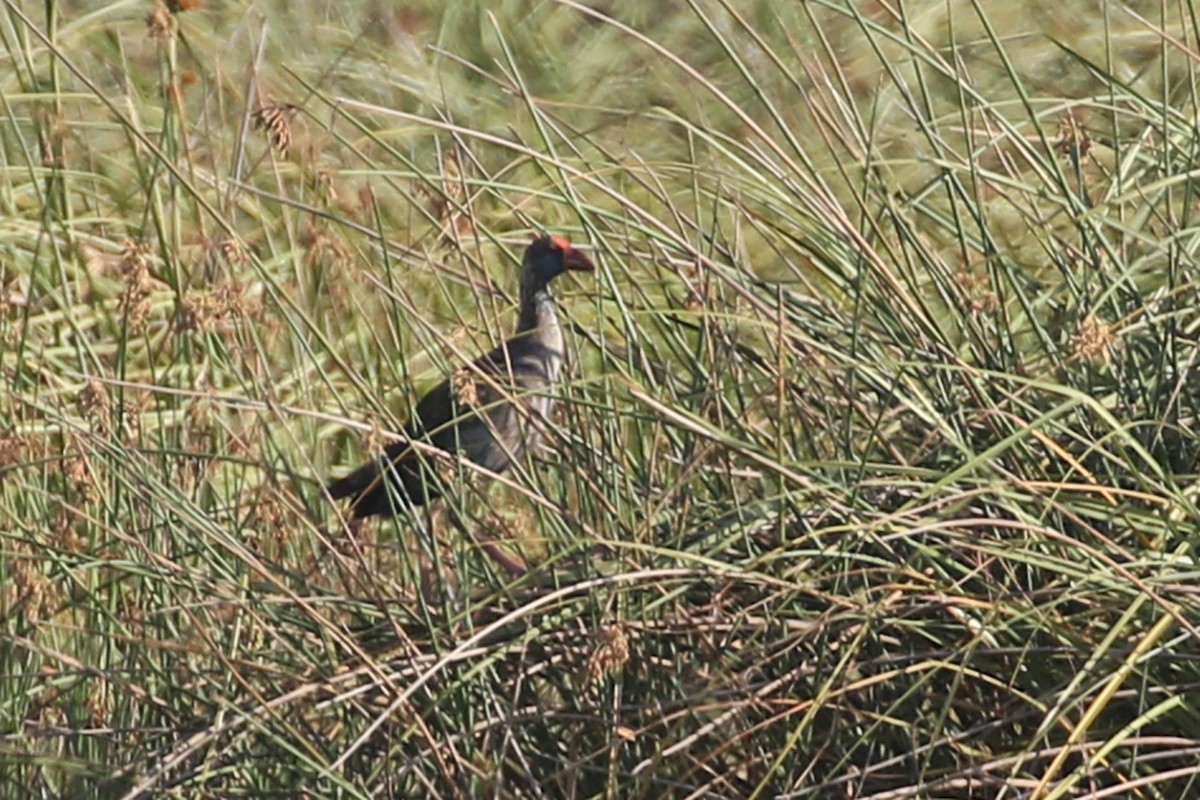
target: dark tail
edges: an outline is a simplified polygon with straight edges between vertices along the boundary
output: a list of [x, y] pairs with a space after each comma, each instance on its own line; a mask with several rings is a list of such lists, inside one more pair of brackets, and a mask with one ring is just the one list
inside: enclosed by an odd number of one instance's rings
[[339, 500], [349, 497], [356, 497], [372, 486], [380, 476], [379, 462], [373, 460], [357, 469], [348, 475], [329, 482], [326, 488], [333, 499]]
[[[408, 458], [397, 460], [399, 455], [409, 449], [402, 443], [396, 443], [386, 448], [382, 456], [363, 465], [344, 477], [331, 481], [326, 488], [334, 500], [352, 498], [350, 510], [356, 519], [375, 515], [394, 516], [407, 506], [418, 506], [439, 496], [433, 488], [423, 486], [416, 465]], [[388, 481], [381, 476], [381, 467], [386, 464]], [[393, 484], [390, 491], [387, 482]]]

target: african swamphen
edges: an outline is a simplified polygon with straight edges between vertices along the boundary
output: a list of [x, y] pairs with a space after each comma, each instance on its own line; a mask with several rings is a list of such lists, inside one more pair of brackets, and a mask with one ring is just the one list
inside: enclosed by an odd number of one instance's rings
[[[540, 438], [539, 419], [547, 418], [553, 406], [553, 392], [563, 364], [564, 338], [548, 283], [567, 270], [594, 270], [593, 263], [562, 237], [545, 236], [534, 241], [524, 254], [520, 280], [520, 311], [516, 335], [460, 372], [461, 380], [446, 379], [420, 400], [413, 417], [403, 432], [406, 440], [423, 442], [450, 453], [457, 453], [489, 471], [502, 472], [536, 446]], [[441, 496], [432, 457], [419, 455], [405, 440], [388, 445], [381, 456], [327, 486], [333, 499], [352, 498], [351, 511], [355, 517], [392, 516]]]

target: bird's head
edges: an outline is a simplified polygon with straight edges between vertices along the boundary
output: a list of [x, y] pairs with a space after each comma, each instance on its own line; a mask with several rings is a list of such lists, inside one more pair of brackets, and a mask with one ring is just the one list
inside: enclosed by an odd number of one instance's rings
[[533, 241], [525, 253], [523, 264], [523, 269], [528, 278], [544, 284], [566, 271], [594, 271], [594, 265], [585, 255], [574, 248], [565, 238], [558, 236], [544, 236]]

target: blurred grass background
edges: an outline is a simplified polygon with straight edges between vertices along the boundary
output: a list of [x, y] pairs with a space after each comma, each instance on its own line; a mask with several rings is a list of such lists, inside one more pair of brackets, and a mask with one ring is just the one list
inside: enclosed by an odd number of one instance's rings
[[[0, 145], [0, 795], [7, 797], [1182, 797], [1197, 792], [1197, 363], [1197, 13], [1191, 4], [726, 1], [614, 2], [26, 2], [3, 0]], [[360, 462], [402, 424], [420, 393], [513, 329], [516, 261], [532, 232], [563, 233], [597, 260], [598, 274], [556, 284], [574, 355], [550, 443], [531, 466], [490, 487], [463, 480], [453, 503], [459, 530], [439, 518], [353, 525], [323, 499], [319, 481]], [[504, 578], [478, 546], [489, 536], [535, 565], [528, 577]], [[422, 596], [417, 530], [432, 536], [441, 596]]]

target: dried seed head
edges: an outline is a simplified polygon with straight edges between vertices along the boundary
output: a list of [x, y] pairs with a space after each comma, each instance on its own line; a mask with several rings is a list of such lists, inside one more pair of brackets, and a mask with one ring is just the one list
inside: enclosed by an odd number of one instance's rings
[[442, 174], [439, 187], [431, 189], [427, 184], [421, 183], [416, 186], [416, 192], [427, 196], [429, 212], [442, 227], [438, 242], [443, 245], [452, 244], [461, 239], [473, 236], [475, 231], [470, 200], [464, 181], [464, 172], [457, 154], [454, 150], [444, 152], [441, 158], [441, 166]]
[[453, 372], [452, 379], [452, 387], [455, 399], [459, 405], [467, 407], [476, 407], [479, 403], [479, 391], [471, 369], [467, 367], [460, 367]]
[[256, 303], [247, 297], [245, 287], [240, 282], [231, 279], [220, 282], [215, 288], [212, 293], [219, 313], [222, 318], [239, 317], [244, 317], [259, 310]]
[[60, 506], [49, 532], [49, 541], [63, 552], [69, 553], [82, 554], [84, 549], [76, 532], [76, 518], [74, 513], [64, 506]]
[[92, 423], [93, 430], [99, 433], [104, 434], [111, 430], [111, 401], [104, 386], [98, 380], [91, 380], [79, 394], [76, 400], [76, 406], [80, 416]]
[[144, 629], [146, 613], [136, 599], [136, 593], [127, 592], [121, 594], [119, 618], [134, 636], [138, 636]]
[[24, 459], [31, 446], [31, 441], [29, 437], [13, 433], [0, 435], [0, 468], [16, 465], [21, 463]]
[[126, 321], [126, 325], [130, 333], [137, 335], [145, 332], [152, 312], [152, 304], [148, 295], [140, 296], [126, 295], [121, 298], [121, 309]]
[[77, 499], [78, 504], [85, 505], [94, 502], [99, 499], [98, 487], [87, 456], [81, 452], [75, 456], [65, 458], [62, 464], [63, 475], [73, 494]]
[[290, 121], [299, 107], [291, 104], [272, 104], [263, 105], [253, 113], [253, 123], [256, 130], [264, 130], [272, 147], [282, 156], [286, 156], [292, 142], [292, 137]]
[[322, 205], [326, 207], [332, 206], [338, 200], [338, 194], [333, 182], [333, 174], [329, 170], [319, 169], [314, 174], [313, 178], [314, 188], [319, 199]]
[[372, 453], [381, 451], [385, 448], [386, 441], [384, 433], [384, 429], [380, 424], [378, 419], [372, 419], [371, 428], [365, 437], [364, 446], [367, 451]]
[[958, 284], [966, 300], [966, 309], [970, 315], [977, 316], [995, 311], [999, 305], [998, 297], [992, 289], [987, 276], [979, 274], [965, 267], [955, 273]]
[[[216, 409], [213, 395], [209, 392], [205, 392], [194, 399], [187, 407], [185, 411], [187, 423], [195, 434], [199, 437], [208, 436], [211, 432], [212, 420]], [[194, 387], [201, 390], [211, 388], [204, 381], [202, 385]]]
[[279, 489], [268, 486], [260, 487], [250, 518], [251, 525], [264, 535], [269, 536], [277, 554], [285, 542], [289, 531], [288, 523], [294, 516], [293, 510], [289, 505], [287, 499]]
[[42, 158], [43, 166], [51, 168], [63, 168], [65, 161], [65, 149], [67, 133], [69, 129], [66, 119], [61, 113], [47, 111], [42, 118], [44, 123], [44, 137], [42, 141]]
[[458, 472], [455, 464], [450, 458], [433, 455], [432, 457], [435, 461], [435, 469], [438, 475], [439, 481], [446, 486], [451, 486], [455, 485], [458, 478]]
[[326, 232], [322, 227], [310, 226], [301, 233], [300, 242], [305, 249], [304, 263], [310, 268], [320, 263], [324, 263], [334, 270], [339, 271], [347, 271], [353, 262], [350, 252], [342, 241]]
[[629, 644], [622, 625], [611, 625], [602, 629], [599, 633], [599, 641], [588, 661], [586, 671], [587, 683], [594, 683], [606, 673], [614, 674], [620, 671], [628, 661], [630, 655]]
[[214, 248], [224, 262], [235, 267], [245, 265], [249, 260], [245, 250], [237, 240], [227, 239], [214, 244]]
[[156, 3], [146, 19], [147, 31], [147, 37], [160, 42], [166, 42], [174, 36], [175, 28], [175, 21], [168, 8], [161, 3]]
[[140, 333], [144, 330], [152, 309], [150, 298], [154, 287], [154, 281], [150, 274], [148, 252], [146, 248], [129, 237], [124, 242], [119, 267], [122, 276], [123, 288], [119, 300], [119, 307], [125, 318], [129, 330], [134, 333]]
[[1053, 145], [1056, 151], [1071, 158], [1074, 163], [1079, 164], [1083, 163], [1087, 158], [1093, 143], [1084, 125], [1074, 110], [1070, 110], [1060, 118], [1057, 136]]
[[461, 203], [465, 198], [465, 190], [462, 182], [464, 174], [458, 156], [454, 150], [449, 150], [442, 154], [441, 162], [443, 177], [443, 190], [448, 198]]
[[142, 285], [150, 281], [149, 271], [148, 248], [128, 236], [123, 242], [119, 265], [119, 270], [126, 281]]
[[180, 332], [198, 331], [207, 333], [212, 331], [214, 327], [209, 309], [209, 298], [207, 294], [199, 292], [190, 292], [182, 299], [176, 324], [176, 330]]
[[108, 727], [112, 702], [112, 693], [107, 682], [100, 678], [98, 686], [88, 693], [86, 704], [90, 726], [96, 728], [103, 728]]
[[196, 291], [190, 292], [183, 298], [176, 329], [182, 332], [195, 331], [210, 333], [232, 329], [234, 321], [257, 313], [260, 309], [260, 305], [256, 300], [247, 297], [244, 286], [236, 280], [226, 280], [217, 284], [212, 290], [205, 292]]
[[1078, 359], [1095, 362], [1106, 365], [1110, 363], [1113, 352], [1118, 342], [1117, 337], [1112, 328], [1099, 321], [1094, 315], [1089, 315], [1081, 324], [1079, 328], [1071, 338], [1071, 347], [1073, 356]]
[[7, 555], [7, 579], [0, 591], [0, 614], [13, 619], [19, 612], [29, 623], [35, 623], [45, 618], [52, 609], [56, 600], [53, 594], [51, 581], [37, 569], [37, 558], [28, 544], [20, 540], [14, 540]]

